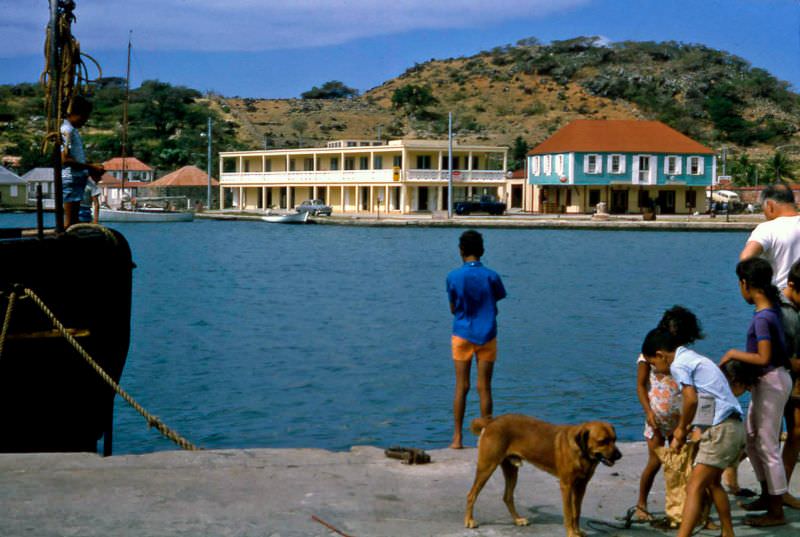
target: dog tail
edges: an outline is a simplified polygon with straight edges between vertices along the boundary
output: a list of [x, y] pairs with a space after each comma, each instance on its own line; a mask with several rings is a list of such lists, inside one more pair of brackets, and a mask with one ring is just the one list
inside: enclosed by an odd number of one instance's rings
[[481, 434], [482, 430], [494, 419], [490, 416], [484, 417], [474, 419], [471, 423], [470, 428], [471, 432], [476, 435]]

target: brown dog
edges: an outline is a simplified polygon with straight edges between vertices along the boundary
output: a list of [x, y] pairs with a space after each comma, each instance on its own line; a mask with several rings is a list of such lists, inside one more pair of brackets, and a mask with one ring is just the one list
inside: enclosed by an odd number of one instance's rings
[[616, 447], [616, 434], [613, 426], [605, 422], [589, 422], [578, 425], [556, 425], [522, 415], [508, 414], [495, 418], [481, 418], [473, 420], [471, 427], [472, 432], [479, 435], [478, 458], [474, 483], [467, 497], [467, 506], [464, 523], [467, 528], [476, 528], [477, 524], [473, 517], [473, 507], [479, 493], [499, 464], [502, 468], [505, 480], [505, 490], [503, 499], [516, 525], [523, 526], [528, 524], [528, 520], [518, 514], [515, 507], [513, 495], [517, 480], [519, 467], [524, 460], [559, 478], [563, 504], [564, 523], [568, 537], [576, 537], [586, 535], [580, 530], [579, 521], [582, 502], [587, 485], [600, 461], [611, 467], [622, 455]]

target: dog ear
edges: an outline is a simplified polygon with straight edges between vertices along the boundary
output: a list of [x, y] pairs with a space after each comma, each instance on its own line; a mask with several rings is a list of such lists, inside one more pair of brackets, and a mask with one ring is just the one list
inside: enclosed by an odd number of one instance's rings
[[586, 428], [582, 428], [575, 436], [575, 440], [580, 449], [580, 451], [588, 456], [588, 450], [589, 430]]

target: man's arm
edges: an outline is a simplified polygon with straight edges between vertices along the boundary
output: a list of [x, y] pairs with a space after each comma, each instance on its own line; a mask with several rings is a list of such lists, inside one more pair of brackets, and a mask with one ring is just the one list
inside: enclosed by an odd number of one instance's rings
[[760, 256], [763, 252], [763, 246], [759, 242], [750, 240], [746, 243], [743, 249], [740, 254], [739, 260], [743, 261], [750, 258]]

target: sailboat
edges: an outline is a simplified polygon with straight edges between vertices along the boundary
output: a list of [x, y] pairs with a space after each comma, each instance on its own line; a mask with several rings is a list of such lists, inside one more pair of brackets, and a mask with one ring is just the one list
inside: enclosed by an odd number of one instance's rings
[[[136, 207], [132, 205], [125, 207], [125, 202], [121, 201], [119, 208], [115, 209], [101, 206], [99, 213], [99, 221], [105, 223], [111, 222], [142, 223], [181, 222], [191, 222], [194, 218], [194, 213], [190, 210], [174, 210], [169, 202], [160, 206], [154, 198], [147, 198], [154, 202], [150, 206], [142, 207]], [[122, 169], [120, 191], [120, 197], [124, 194], [126, 167], [127, 162], [126, 157], [127, 139], [129, 91], [130, 81], [131, 39], [129, 33], [129, 41], [128, 45], [125, 99], [123, 105], [122, 154]]]

